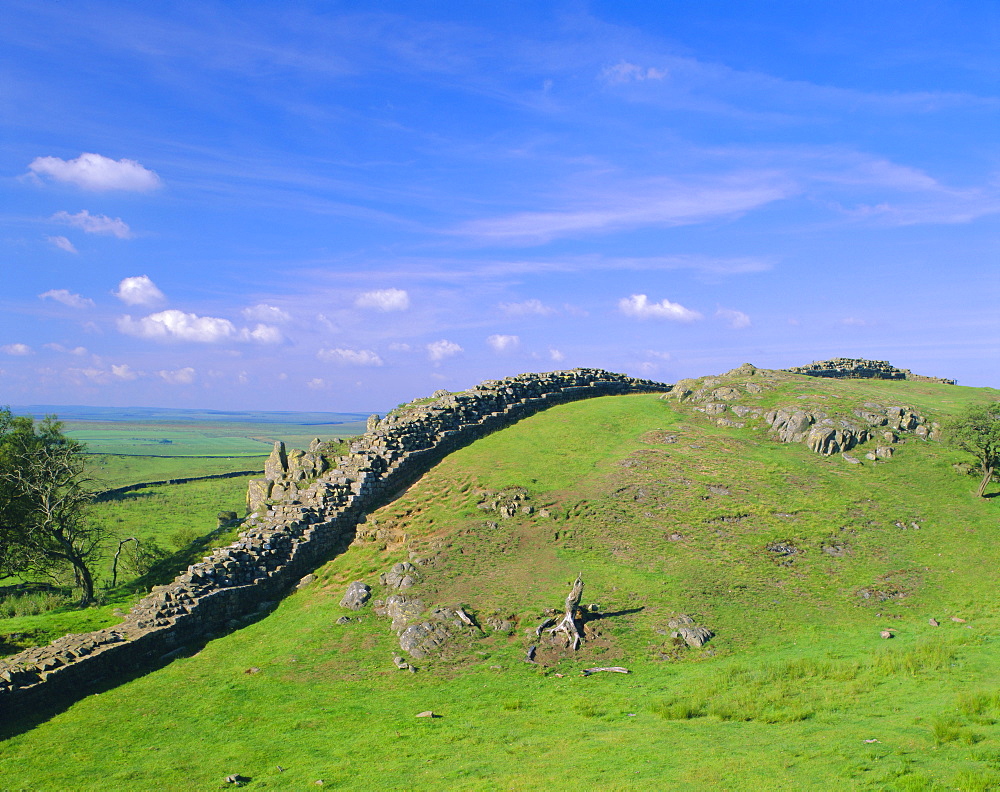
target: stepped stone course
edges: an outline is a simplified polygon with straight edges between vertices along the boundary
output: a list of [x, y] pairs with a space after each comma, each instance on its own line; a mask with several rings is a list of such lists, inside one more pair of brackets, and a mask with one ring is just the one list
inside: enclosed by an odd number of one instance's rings
[[[449, 452], [550, 406], [597, 396], [669, 391], [672, 386], [594, 369], [576, 369], [545, 374], [525, 374], [500, 381], [488, 381], [462, 393], [437, 392], [432, 400], [405, 406], [382, 418], [371, 416], [366, 433], [349, 443], [312, 441], [308, 451], [287, 451], [282, 443], [276, 443], [261, 479], [252, 480], [248, 487], [248, 514], [238, 540], [207, 555], [167, 585], [156, 587], [115, 627], [80, 635], [69, 635], [0, 661], [0, 713], [26, 708], [43, 699], [70, 700], [84, 695], [89, 685], [137, 667], [175, 657], [220, 630], [232, 629], [257, 617], [333, 552], [347, 548], [360, 521], [387, 496], [421, 475]], [[400, 628], [424, 611], [420, 601], [395, 594], [379, 604]], [[427, 635], [413, 636], [416, 652], [425, 651], [448, 631], [459, 628], [444, 611], [423, 627]]]

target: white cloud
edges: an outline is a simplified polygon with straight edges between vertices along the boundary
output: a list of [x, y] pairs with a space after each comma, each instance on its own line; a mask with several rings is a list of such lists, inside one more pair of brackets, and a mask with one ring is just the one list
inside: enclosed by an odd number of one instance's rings
[[115, 378], [126, 381], [134, 380], [139, 376], [136, 372], [132, 370], [128, 364], [122, 364], [118, 365], [112, 364], [111, 369], [112, 374]]
[[719, 308], [714, 316], [726, 322], [733, 329], [743, 329], [751, 325], [751, 319], [746, 313], [732, 309]]
[[392, 351], [407, 352], [411, 350], [411, 346], [407, 343], [395, 342], [389, 345], [389, 349]]
[[325, 389], [326, 385], [325, 381], [321, 378], [313, 378], [306, 383], [307, 387], [312, 390], [320, 390]]
[[49, 350], [61, 353], [66, 353], [81, 357], [88, 354], [88, 350], [82, 346], [78, 346], [72, 349], [69, 349], [57, 343], [47, 343], [42, 346]]
[[50, 236], [46, 239], [56, 247], [66, 252], [73, 253], [78, 253], [78, 251], [70, 240], [64, 236]]
[[511, 351], [515, 349], [519, 346], [520, 340], [518, 336], [514, 335], [509, 335], [495, 334], [489, 336], [486, 340], [489, 345], [497, 352], [501, 352]]
[[170, 309], [137, 319], [127, 315], [118, 320], [118, 328], [123, 333], [142, 338], [166, 340], [176, 340], [213, 343], [235, 337], [237, 333], [236, 329], [230, 321], [222, 318], [201, 316], [174, 309]]
[[426, 347], [429, 359], [433, 361], [438, 362], [446, 358], [457, 354], [463, 351], [462, 347], [456, 343], [443, 339], [438, 341], [427, 344]]
[[253, 329], [243, 328], [240, 332], [239, 339], [264, 344], [276, 344], [281, 343], [284, 339], [283, 335], [279, 329], [273, 325], [257, 324]]
[[601, 73], [602, 80], [610, 84], [620, 84], [632, 82], [639, 82], [649, 80], [663, 80], [667, 75], [667, 71], [651, 67], [642, 67], [626, 61], [622, 61], [615, 65], [605, 68]]
[[561, 362], [565, 359], [565, 355], [560, 350], [553, 348], [549, 348], [549, 356], [552, 361], [557, 362]]
[[118, 289], [113, 294], [128, 305], [154, 305], [165, 300], [165, 296], [147, 275], [142, 275], [124, 278], [119, 284]]
[[355, 301], [355, 306], [363, 308], [373, 308], [383, 311], [397, 311], [406, 310], [409, 306], [409, 294], [404, 290], [391, 288], [382, 290], [376, 290], [360, 294]]
[[74, 215], [70, 215], [67, 211], [60, 211], [53, 215], [51, 220], [79, 228], [86, 233], [97, 234], [109, 234], [121, 239], [131, 238], [132, 234], [129, 226], [119, 218], [111, 218], [105, 215], [92, 215], [85, 209]]
[[192, 384], [196, 377], [196, 370], [190, 366], [171, 371], [165, 370], [156, 371], [157, 375], [170, 384], [177, 385], [183, 385]]
[[53, 289], [45, 292], [39, 295], [39, 299], [51, 299], [55, 301], [74, 308], [88, 308], [94, 306], [94, 301], [77, 294], [72, 293], [65, 289]]
[[327, 331], [331, 333], [338, 333], [340, 328], [323, 313], [316, 314], [317, 321], [326, 328]]
[[533, 298], [522, 302], [516, 303], [501, 303], [499, 307], [505, 313], [512, 316], [519, 316], [532, 315], [547, 316], [555, 313], [556, 309], [546, 305], [537, 299]]
[[677, 303], [673, 303], [666, 299], [658, 303], [650, 303], [646, 294], [637, 294], [620, 300], [618, 304], [619, 310], [627, 316], [640, 319], [654, 318], [685, 322], [701, 319], [702, 315]]
[[108, 190], [120, 190], [146, 192], [161, 186], [161, 180], [155, 172], [144, 167], [136, 161], [128, 159], [114, 160], [95, 153], [83, 153], [77, 159], [67, 160], [50, 156], [36, 158], [28, 167], [32, 173], [51, 177], [56, 181], [70, 183], [87, 190], [103, 191]]
[[34, 353], [30, 346], [22, 343], [15, 343], [6, 345], [0, 346], [0, 352], [13, 356], [26, 356]]
[[267, 322], [276, 322], [280, 323], [289, 321], [291, 317], [287, 312], [278, 307], [264, 303], [261, 303], [257, 305], [243, 309], [242, 314], [245, 318], [252, 321]]
[[237, 377], [237, 383], [240, 385], [245, 385], [249, 384], [250, 380], [248, 372], [244, 371], [240, 371]]
[[860, 318], [854, 317], [847, 317], [841, 320], [842, 325], [860, 327], [869, 326], [871, 323], [868, 321]]
[[653, 350], [646, 350], [645, 353], [646, 356], [661, 360], [668, 361], [672, 359], [672, 355], [668, 352], [664, 352]]
[[383, 362], [377, 353], [371, 350], [357, 350], [341, 348], [320, 349], [316, 356], [321, 360], [341, 364], [360, 366], [382, 366]]

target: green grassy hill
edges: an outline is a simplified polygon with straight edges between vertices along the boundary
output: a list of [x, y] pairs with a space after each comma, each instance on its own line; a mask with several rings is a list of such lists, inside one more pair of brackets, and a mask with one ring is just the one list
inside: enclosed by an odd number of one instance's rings
[[[890, 461], [854, 463], [770, 439], [760, 419], [740, 428], [718, 425], [692, 402], [639, 395], [594, 399], [553, 408], [454, 453], [361, 526], [355, 546], [317, 570], [315, 580], [260, 619], [165, 667], [51, 713], [10, 724], [0, 751], [0, 789], [219, 789], [230, 773], [248, 777], [247, 789], [379, 789], [899, 789], [991, 789], [1000, 785], [1000, 602], [995, 577], [1000, 559], [1000, 498], [975, 499], [975, 481], [952, 468], [966, 457], [942, 444], [903, 434]], [[943, 421], [969, 401], [999, 398], [998, 391], [913, 382], [823, 380], [776, 374], [768, 387], [743, 401], [765, 410], [784, 404], [847, 415], [865, 402], [906, 405], [931, 421]], [[348, 583], [363, 579], [379, 601], [394, 593], [379, 584], [379, 574], [405, 560], [416, 567], [416, 584], [405, 592], [427, 608], [462, 606], [484, 630], [458, 630], [436, 655], [411, 661], [417, 673], [397, 670], [398, 640], [372, 602], [356, 613], [338, 605]], [[577, 652], [536, 637], [535, 627], [558, 610], [578, 572], [585, 580], [586, 639]], [[681, 615], [712, 631], [712, 639], [698, 649], [671, 635]], [[580, 672], [594, 666], [625, 666], [630, 674]], [[480, 506], [514, 504], [512, 517]], [[524, 662], [529, 645], [537, 646], [535, 663]]]

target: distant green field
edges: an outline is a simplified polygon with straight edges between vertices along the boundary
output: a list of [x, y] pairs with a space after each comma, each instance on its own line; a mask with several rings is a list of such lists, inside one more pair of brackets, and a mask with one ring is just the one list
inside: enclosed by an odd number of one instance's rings
[[311, 425], [268, 423], [253, 424], [220, 422], [201, 422], [182, 423], [82, 421], [66, 419], [64, 423], [67, 434], [86, 445], [88, 452], [96, 454], [127, 454], [143, 456], [192, 456], [249, 457], [266, 455], [275, 441], [282, 440], [291, 447], [304, 447], [314, 438], [328, 439], [351, 436], [365, 431], [364, 422]]
[[202, 457], [160, 457], [106, 454], [92, 454], [87, 456], [87, 474], [93, 481], [94, 489], [108, 489], [143, 482], [168, 480], [178, 478], [193, 477], [248, 470], [263, 471], [266, 456]]

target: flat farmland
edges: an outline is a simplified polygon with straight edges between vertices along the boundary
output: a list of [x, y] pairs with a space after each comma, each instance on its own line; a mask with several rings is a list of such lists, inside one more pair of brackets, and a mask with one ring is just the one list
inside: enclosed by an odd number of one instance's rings
[[66, 434], [85, 444], [91, 454], [119, 454], [143, 456], [174, 457], [178, 456], [249, 457], [266, 455], [275, 441], [282, 440], [290, 447], [304, 447], [315, 437], [326, 439], [350, 436], [364, 432], [364, 421], [310, 424], [286, 423], [251, 423], [194, 421], [190, 422], [104, 421], [85, 421], [64, 419]]

